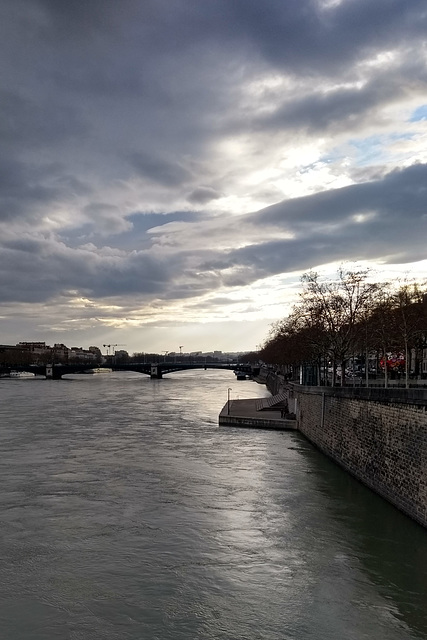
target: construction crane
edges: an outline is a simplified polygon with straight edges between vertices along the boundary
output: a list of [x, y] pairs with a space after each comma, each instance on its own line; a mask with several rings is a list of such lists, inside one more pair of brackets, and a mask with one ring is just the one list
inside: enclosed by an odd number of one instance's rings
[[110, 355], [109, 350], [111, 347], [112, 349], [112, 354], [114, 357], [115, 351], [115, 347], [120, 346], [127, 346], [124, 344], [114, 343], [116, 344], [103, 344], [103, 348], [107, 348], [107, 356]]

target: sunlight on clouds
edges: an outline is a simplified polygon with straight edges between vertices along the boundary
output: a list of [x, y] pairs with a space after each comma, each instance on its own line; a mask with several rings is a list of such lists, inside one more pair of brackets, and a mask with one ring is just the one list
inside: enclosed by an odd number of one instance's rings
[[[253, 162], [249, 165], [249, 156], [247, 160], [247, 169], [235, 183], [234, 194], [215, 200], [215, 207], [220, 210], [235, 214], [249, 213], [274, 204], [284, 198], [293, 198], [307, 195], [329, 188], [338, 188], [351, 184], [352, 180], [345, 169], [345, 165], [339, 163], [334, 165], [319, 161], [327, 148], [328, 140], [323, 138], [319, 138], [314, 142], [306, 143], [302, 141], [294, 142], [287, 140], [282, 143], [278, 140], [275, 148], [269, 151], [268, 146], [259, 153], [259, 166]], [[264, 143], [260, 139], [259, 146]], [[235, 162], [232, 158], [228, 162]]]
[[278, 229], [273, 225], [269, 226], [265, 225], [261, 230], [257, 227], [251, 226], [247, 221], [244, 214], [231, 216], [231, 217], [223, 213], [201, 222], [175, 222], [150, 229], [148, 233], [154, 237], [157, 246], [167, 252], [171, 246], [175, 249], [179, 247], [186, 249], [189, 245], [196, 246], [198, 251], [205, 249], [211, 249], [215, 251], [241, 248], [270, 239], [290, 239], [294, 237], [294, 233], [285, 229]]
[[116, 305], [108, 304], [104, 304], [97, 301], [94, 301], [84, 297], [78, 297], [74, 298], [71, 298], [68, 302], [69, 305], [77, 309], [82, 308], [98, 309], [101, 311], [110, 311], [115, 313], [121, 311], [123, 307]]
[[318, 0], [319, 5], [321, 9], [326, 10], [330, 10], [334, 9], [344, 3], [347, 0]]
[[366, 67], [367, 68], [371, 67], [372, 68], [388, 66], [394, 64], [398, 61], [402, 54], [397, 50], [388, 50], [384, 51], [381, 51], [377, 53], [372, 57], [365, 59], [358, 64], [360, 68]]
[[267, 73], [257, 77], [241, 87], [241, 107], [246, 113], [258, 118], [272, 114], [279, 108], [283, 101], [283, 95], [291, 96], [297, 90], [300, 85], [300, 81], [289, 75], [280, 75], [276, 73], [272, 75]]
[[397, 139], [390, 142], [387, 147], [388, 152], [391, 158], [396, 158], [400, 157], [405, 163], [407, 167], [417, 162], [427, 163], [427, 122], [418, 122], [414, 132], [410, 137]]
[[260, 169], [251, 173], [247, 178], [246, 182], [251, 185], [258, 186], [262, 183], [270, 181], [274, 183], [276, 179], [280, 177], [281, 173], [280, 167], [273, 166], [266, 168]]
[[[296, 298], [299, 282], [299, 274], [268, 277], [251, 285], [228, 288], [200, 296], [196, 302], [191, 298], [187, 300], [154, 301], [146, 304], [139, 310], [130, 304], [128, 309], [124, 306], [120, 309], [105, 302], [93, 302], [86, 298], [69, 300], [69, 315], [80, 310], [87, 310], [90, 317], [65, 318], [55, 329], [59, 331], [67, 330], [81, 320], [84, 327], [102, 326], [113, 329], [124, 330], [164, 323], [165, 318], [175, 318], [175, 325], [185, 325], [192, 322], [217, 324], [228, 320], [241, 321], [271, 320], [281, 318]], [[68, 306], [63, 305], [63, 314]]]
[[361, 90], [367, 83], [367, 79], [357, 79], [359, 80], [347, 81], [339, 82], [327, 83], [320, 87], [319, 87], [318, 91], [323, 95], [333, 94], [339, 90], [354, 90], [352, 89]]
[[216, 207], [217, 209], [230, 214], [238, 216], [253, 212], [275, 203], [279, 199], [277, 198], [267, 199], [260, 197], [255, 194], [232, 195], [219, 199], [216, 203]]
[[247, 134], [239, 136], [231, 137], [220, 140], [216, 145], [216, 151], [220, 157], [226, 157], [230, 160], [238, 160], [239, 158], [246, 157], [253, 143], [247, 135]]
[[[299, 298], [301, 271], [269, 277], [243, 287], [229, 288], [201, 296], [197, 299], [175, 300], [156, 300], [139, 304], [132, 298], [124, 299], [121, 308], [104, 300], [94, 301], [84, 297], [67, 300], [63, 298], [46, 305], [5, 307], [3, 315], [6, 322], [13, 317], [14, 324], [27, 317], [32, 323], [32, 331], [30, 336], [23, 334], [23, 338], [57, 341], [55, 334], [61, 334], [59, 340], [87, 345], [113, 341], [127, 344], [130, 352], [138, 350], [158, 350], [163, 348], [166, 330], [170, 336], [186, 335], [187, 350], [197, 349], [221, 348], [228, 343], [223, 334], [223, 327], [230, 322], [238, 323], [255, 344], [263, 341], [272, 322], [286, 316]], [[338, 267], [351, 268], [371, 268], [371, 281], [382, 281], [409, 278], [427, 278], [427, 260], [412, 264], [388, 265], [367, 261], [347, 264], [335, 262], [313, 268], [324, 277], [335, 278]], [[200, 326], [200, 334], [188, 329], [196, 326]], [[212, 326], [207, 337], [202, 327]], [[42, 322], [48, 310], [50, 314], [48, 323]], [[200, 343], [194, 344], [195, 335], [199, 335]], [[232, 349], [236, 342], [231, 342], [228, 348]], [[171, 318], [173, 318], [173, 333], [171, 329]], [[33, 321], [36, 316], [40, 321]]]
[[290, 77], [277, 73], [271, 74], [267, 73], [249, 81], [242, 91], [246, 92], [254, 97], [254, 96], [263, 97], [266, 90], [289, 89], [293, 82]]
[[[426, 264], [388, 266], [385, 262], [424, 256], [424, 193], [427, 171], [427, 139], [425, 13], [424, 3], [395, 0], [381, 3], [340, 0], [264, 3], [260, 15], [257, 3], [227, 2], [213, 15], [207, 3], [150, 3], [151, 9], [140, 22], [130, 8], [139, 2], [112, 3], [108, 10], [77, 11], [68, 3], [43, 1], [43, 24], [28, 19], [26, 3], [9, 1], [14, 20], [7, 20], [8, 8], [2, 14], [6, 90], [2, 104], [5, 126], [0, 162], [3, 205], [0, 209], [0, 293], [7, 339], [19, 332], [44, 340], [57, 333], [64, 339], [126, 343], [137, 350], [143, 331], [152, 338], [166, 327], [169, 340], [178, 326], [187, 341], [204, 333], [203, 348], [222, 337], [224, 324], [234, 322], [234, 340], [240, 340], [238, 326], [260, 326], [282, 316], [298, 296], [300, 272], [277, 273], [318, 262], [325, 273], [335, 275], [337, 264], [327, 263], [334, 257], [353, 255], [382, 256], [368, 264], [389, 278], [408, 271], [420, 276], [426, 272]], [[129, 337], [113, 339], [115, 332]]]
[[412, 100], [401, 104], [387, 107], [382, 111], [384, 127], [380, 128], [373, 128], [369, 126], [361, 129], [358, 136], [352, 136], [343, 141], [339, 146], [332, 147], [322, 159], [327, 162], [330, 172], [336, 172], [341, 168], [343, 172], [343, 183], [328, 182], [325, 175], [325, 184], [333, 186], [344, 186], [351, 183], [350, 175], [345, 175], [357, 167], [370, 167], [372, 171], [377, 166], [385, 170], [387, 166], [409, 166], [417, 162], [427, 162], [427, 122], [408, 122], [408, 116], [414, 104]]
[[427, 259], [413, 263], [391, 264], [373, 263], [373, 268], [377, 274], [379, 274], [383, 280], [390, 280], [394, 281], [397, 279], [406, 280], [404, 279], [427, 280]]
[[363, 260], [359, 260], [356, 262], [336, 261], [326, 264], [314, 266], [312, 270], [318, 272], [323, 278], [330, 279], [335, 279], [337, 272], [340, 268], [351, 271], [364, 270], [368, 271], [368, 280], [371, 282], [385, 282], [390, 281], [394, 282], [399, 280], [412, 279], [412, 278], [418, 281], [427, 280], [427, 259], [412, 263], [390, 264], [381, 261]]
[[307, 167], [302, 167], [296, 171], [292, 178], [284, 178], [273, 183], [285, 194], [290, 198], [295, 198], [312, 194], [328, 189], [335, 189], [347, 186], [354, 182], [347, 173], [345, 163], [330, 163], [318, 161]]
[[361, 224], [367, 222], [375, 218], [377, 214], [375, 213], [377, 212], [363, 212], [365, 213], [355, 214], [352, 218], [356, 224]]
[[51, 212], [50, 214], [43, 217], [42, 220], [42, 224], [45, 229], [52, 231], [56, 231], [63, 228], [64, 224], [68, 224], [72, 218], [68, 214], [63, 216], [59, 215], [55, 216], [55, 213]]

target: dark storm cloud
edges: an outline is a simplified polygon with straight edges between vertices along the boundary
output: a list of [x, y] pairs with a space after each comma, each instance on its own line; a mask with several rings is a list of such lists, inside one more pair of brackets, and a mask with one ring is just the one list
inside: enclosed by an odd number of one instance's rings
[[130, 158], [131, 164], [141, 177], [156, 181], [167, 186], [174, 186], [190, 180], [191, 173], [183, 167], [180, 164], [159, 158], [154, 155], [150, 155], [142, 152], [135, 152]]
[[[213, 0], [201, 3], [196, 0], [176, 0], [172, 3], [161, 0], [121, 0], [119, 4], [113, 0], [70, 0], [64, 3], [53, 0], [39, 0], [39, 5], [45, 9], [51, 20], [51, 29], [61, 37], [65, 34], [92, 37], [97, 32], [120, 32], [120, 27], [127, 21], [127, 33], [131, 35], [135, 20], [141, 24], [150, 47], [156, 44], [163, 49], [166, 42], [172, 51], [198, 41], [204, 41], [207, 37], [222, 44], [227, 40], [249, 42], [256, 46], [269, 61], [292, 64], [296, 67], [309, 61], [311, 66], [325, 62], [345, 64], [364, 47], [376, 47], [378, 42], [394, 46], [402, 40], [408, 30], [415, 36], [424, 37], [426, 20], [423, 2], [419, 0], [381, 0], [347, 0], [327, 10], [317, 0], [269, 0], [268, 4], [253, 0]], [[346, 50], [347, 60], [336, 54]]]
[[396, 47], [410, 35], [414, 40], [418, 38], [424, 40], [427, 22], [423, 0], [374, 0], [345, 0], [337, 6], [321, 10], [321, 4], [315, 0], [306, 1], [296, 0], [269, 2], [268, 12], [259, 0], [238, 0], [230, 3], [224, 2], [224, 15], [230, 16], [229, 23], [258, 49], [264, 58], [278, 67], [298, 72], [319, 73], [326, 74], [347, 66], [372, 51]]
[[15, 238], [1, 243], [0, 258], [0, 302], [25, 302], [46, 301], [59, 295], [65, 290], [78, 290], [82, 294], [96, 297], [156, 294], [160, 295], [167, 290], [176, 270], [182, 267], [180, 257], [174, 257], [166, 261], [147, 252], [133, 252], [127, 255], [119, 252], [112, 252], [97, 253], [87, 246], [72, 250], [53, 239], [40, 238], [36, 239], [23, 239]]
[[[239, 132], [245, 119], [232, 113], [240, 81], [270, 67], [286, 73], [296, 73], [301, 79], [336, 74], [338, 65], [348, 75], [349, 65], [367, 53], [381, 52], [405, 40], [413, 48], [419, 38], [424, 38], [427, 19], [421, 2], [413, 0], [347, 0], [335, 8], [323, 9], [313, 0], [269, 0], [267, 5], [256, 0], [213, 0], [201, 3], [195, 0], [151, 1], [76, 0], [67, 2], [52, 0], [3, 2], [2, 46], [5, 72], [5, 86], [0, 104], [0, 124], [1, 148], [18, 172], [34, 151], [63, 165], [63, 172], [83, 182], [84, 166], [95, 175], [128, 179], [134, 174], [169, 188], [185, 186], [189, 203], [207, 204], [209, 194], [200, 185], [207, 181], [195, 174], [187, 158], [207, 154], [211, 142], [222, 129]], [[391, 74], [367, 83], [361, 90], [340, 88], [324, 95], [314, 89], [309, 94], [281, 102], [268, 117], [255, 116], [251, 125], [257, 130], [304, 128], [313, 132], [357, 126], [374, 107], [405, 90], [399, 87], [399, 78]], [[21, 209], [18, 192], [9, 204], [11, 211]], [[60, 195], [65, 203], [75, 195], [71, 187]], [[31, 193], [27, 193], [23, 205], [31, 209]], [[41, 198], [33, 184], [35, 200]], [[39, 180], [39, 188], [48, 188]]]
[[[292, 129], [304, 128], [310, 133], [324, 134], [330, 130], [335, 131], [345, 130], [349, 132], [358, 128], [368, 117], [372, 117], [373, 109], [396, 100], [404, 90], [400, 84], [399, 79], [392, 81], [388, 78], [385, 82], [381, 76], [361, 88], [341, 88], [325, 93], [321, 91], [311, 93], [304, 97], [291, 100], [286, 104], [278, 108], [271, 116], [255, 119], [254, 125], [258, 129]], [[427, 85], [426, 78], [423, 82]]]
[[[207, 249], [199, 247], [200, 241], [192, 241], [193, 224], [208, 237], [213, 236], [209, 230], [203, 231], [204, 220], [198, 216], [181, 220], [180, 233], [189, 239], [188, 246], [172, 252], [157, 242], [154, 247], [144, 251], [125, 252], [106, 247], [101, 251], [90, 245], [71, 249], [53, 238], [12, 237], [2, 241], [0, 253], [0, 300], [33, 301], [47, 300], [67, 289], [80, 291], [93, 298], [128, 296], [156, 296], [166, 300], [196, 297], [224, 286], [233, 287], [250, 284], [259, 279], [285, 272], [309, 269], [315, 265], [346, 259], [355, 260], [379, 258], [396, 263], [426, 258], [425, 241], [427, 230], [427, 166], [421, 164], [387, 174], [381, 179], [283, 202], [233, 221], [224, 216], [213, 219], [218, 226], [226, 228], [228, 235], [237, 242], [254, 228], [259, 238], [243, 248], [227, 251], [216, 249], [212, 242]], [[269, 230], [277, 237], [273, 240], [262, 240]], [[162, 238], [163, 226], [157, 226], [157, 239]], [[134, 222], [144, 221], [144, 216], [134, 216]], [[172, 218], [165, 217], [166, 229]], [[179, 222], [181, 215], [175, 214], [174, 218]], [[282, 240], [282, 232], [290, 235]], [[155, 215], [145, 226], [156, 220]]]
[[401, 170], [395, 170], [378, 180], [319, 193], [311, 196], [286, 201], [246, 216], [246, 222], [258, 227], [261, 235], [264, 228], [269, 227], [291, 233], [293, 237], [265, 242], [258, 242], [205, 262], [202, 269], [224, 271], [236, 269], [229, 278], [237, 277], [241, 284], [285, 272], [308, 269], [313, 266], [341, 260], [356, 260], [380, 258], [386, 262], [403, 263], [426, 259], [425, 239], [427, 235], [427, 165], [420, 164]]
[[405, 169], [395, 170], [385, 175], [382, 179], [318, 193], [314, 195], [285, 201], [253, 214], [249, 214], [248, 219], [261, 226], [267, 224], [283, 224], [286, 229], [287, 224], [292, 228], [315, 224], [339, 223], [354, 215], [374, 212], [376, 216], [389, 224], [399, 223], [404, 226], [412, 219], [420, 222], [427, 213], [427, 164], [416, 164]]
[[40, 149], [40, 146], [45, 147], [54, 142], [61, 142], [70, 137], [84, 135], [87, 131], [87, 127], [79, 116], [76, 110], [64, 104], [59, 111], [49, 98], [40, 102], [20, 94], [18, 89], [17, 92], [0, 91], [0, 134], [3, 145], [10, 149], [15, 145], [24, 145], [28, 149]]
[[[45, 8], [51, 20], [51, 27], [63, 37], [74, 34], [93, 37], [93, 32], [107, 30], [113, 25], [116, 13], [114, 10], [114, 3], [110, 0], [67, 0], [66, 2], [55, 0], [38, 0], [38, 3]], [[121, 0], [121, 8], [125, 10], [129, 3], [125, 0]]]
[[205, 204], [213, 200], [220, 198], [222, 194], [216, 190], [210, 187], [198, 187], [187, 196], [188, 203], [197, 204]]
[[43, 168], [36, 164], [20, 162], [11, 158], [1, 157], [0, 153], [0, 221], [11, 221], [17, 218], [35, 218], [42, 215], [41, 208], [59, 197], [60, 189], [54, 186], [44, 184], [43, 174], [47, 177], [50, 173], [49, 168]]

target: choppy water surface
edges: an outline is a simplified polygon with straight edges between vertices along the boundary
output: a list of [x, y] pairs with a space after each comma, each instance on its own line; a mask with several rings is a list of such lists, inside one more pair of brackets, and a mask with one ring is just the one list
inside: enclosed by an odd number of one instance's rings
[[345, 474], [297, 434], [218, 428], [217, 419], [231, 385], [231, 398], [268, 395], [264, 388], [252, 382], [236, 382], [232, 373], [207, 370], [172, 374], [159, 382], [138, 374], [82, 375], [61, 381], [0, 379], [0, 408], [1, 485], [0, 636], [2, 640], [112, 639], [183, 640], [201, 639], [336, 640], [403, 640], [427, 637], [427, 532]]

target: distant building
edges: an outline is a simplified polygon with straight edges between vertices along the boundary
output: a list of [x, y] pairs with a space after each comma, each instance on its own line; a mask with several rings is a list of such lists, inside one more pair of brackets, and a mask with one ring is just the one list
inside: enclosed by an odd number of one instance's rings
[[95, 346], [91, 346], [87, 350], [80, 347], [76, 347], [68, 348], [64, 343], [55, 343], [53, 347], [41, 341], [22, 341], [14, 345], [0, 345], [0, 363], [6, 364], [65, 364], [69, 362], [103, 363], [104, 359], [99, 348]]
[[60, 343], [56, 343], [53, 348], [50, 348], [52, 353], [52, 361], [55, 363], [59, 362], [64, 363], [68, 362], [69, 354], [69, 349], [64, 344]]
[[31, 361], [35, 364], [41, 364], [52, 360], [52, 348], [44, 342], [38, 341], [22, 341], [17, 344], [17, 347], [20, 348], [28, 353]]
[[29, 351], [17, 345], [0, 345], [0, 364], [8, 365], [12, 364], [27, 363], [32, 361], [32, 357]]
[[51, 348], [47, 346], [45, 342], [27, 342], [26, 341], [17, 343], [17, 347], [32, 352], [30, 353], [43, 354], [47, 352]]
[[123, 363], [128, 361], [129, 357], [129, 355], [127, 351], [125, 350], [116, 350], [114, 354], [114, 358], [116, 362], [120, 362], [121, 361]]
[[103, 357], [100, 348], [99, 348], [95, 346], [89, 346], [89, 348], [88, 350], [94, 354], [98, 362], [102, 362], [103, 361]]
[[82, 347], [71, 347], [69, 351], [69, 361], [76, 362], [98, 362], [98, 358], [96, 354], [92, 351], [83, 349]]

